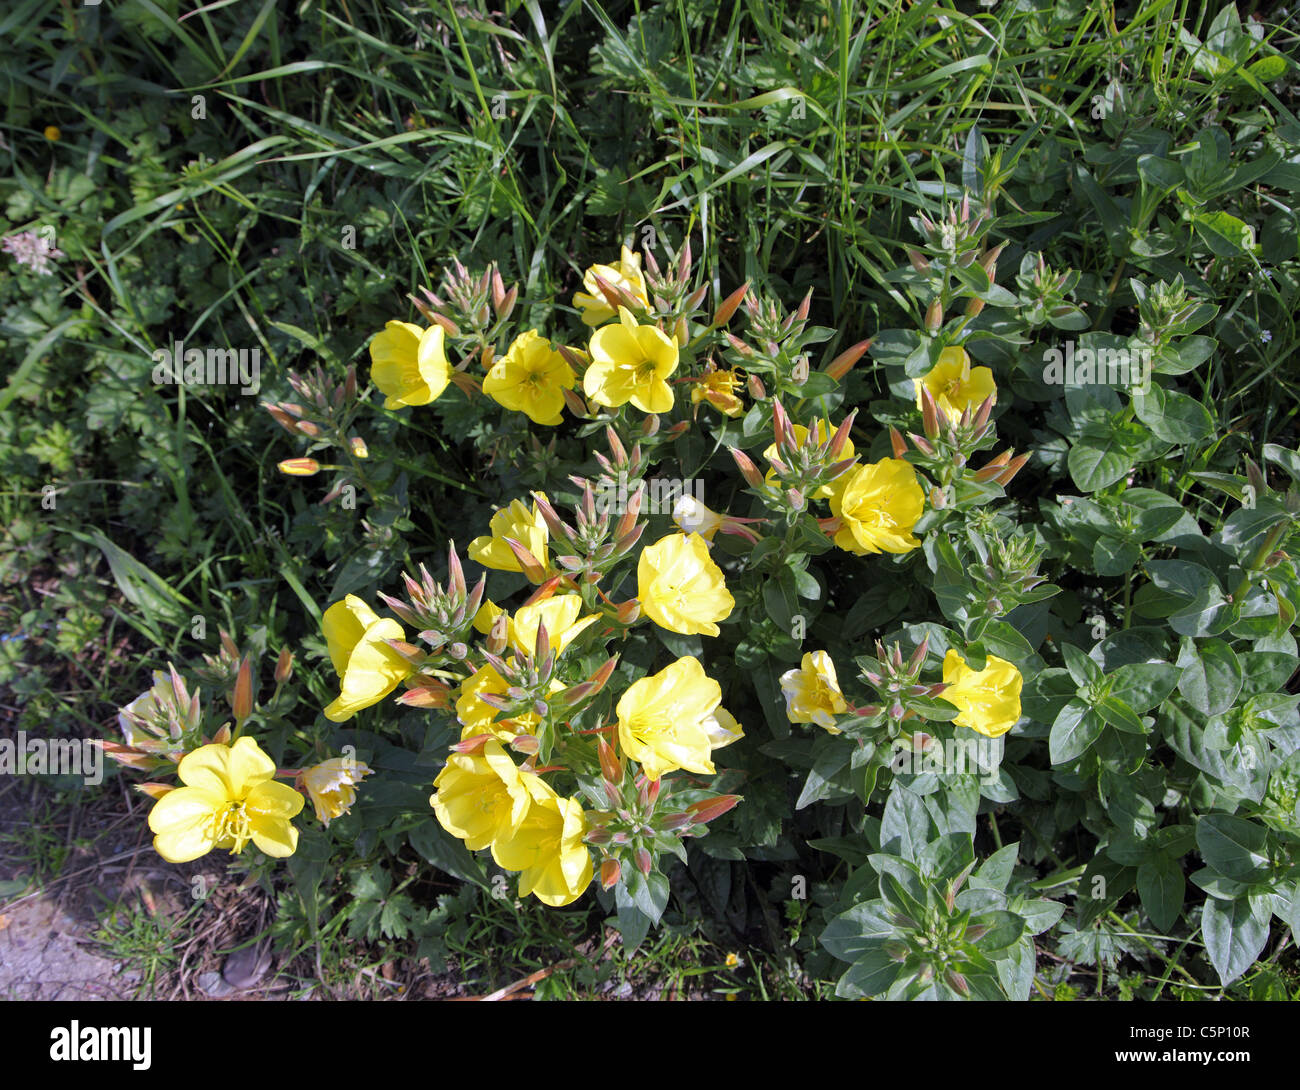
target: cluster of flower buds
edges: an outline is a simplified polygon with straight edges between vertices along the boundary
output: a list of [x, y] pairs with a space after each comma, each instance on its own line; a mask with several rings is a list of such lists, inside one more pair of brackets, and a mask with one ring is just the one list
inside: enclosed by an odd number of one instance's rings
[[403, 622], [419, 630], [419, 638], [424, 641], [435, 655], [441, 654], [456, 662], [463, 661], [468, 653], [468, 646], [475, 617], [484, 599], [487, 574], [482, 574], [472, 590], [467, 588], [462, 565], [453, 541], [448, 549], [448, 579], [445, 587], [433, 580], [424, 565], [420, 564], [418, 581], [404, 572], [402, 576], [408, 596], [406, 602], [382, 593], [378, 595]]
[[667, 852], [683, 857], [679, 839], [706, 835], [708, 823], [731, 810], [742, 798], [736, 795], [716, 795], [698, 799], [683, 807], [673, 806], [673, 786], [663, 793], [664, 780], [650, 780], [643, 774], [629, 777], [613, 747], [602, 738], [597, 746], [603, 788], [610, 808], [587, 813], [591, 827], [584, 839], [601, 851], [600, 882], [607, 891], [618, 883], [626, 868], [634, 867], [643, 875], [649, 876], [656, 858]]
[[184, 680], [169, 663], [168, 672], [154, 671], [152, 687], [118, 712], [118, 724], [124, 739], [123, 743], [99, 741], [105, 754], [122, 765], [147, 771], [178, 763], [185, 753], [198, 743], [202, 714], [198, 690], [191, 694]]
[[1064, 328], [1077, 328], [1082, 311], [1068, 299], [1079, 282], [1080, 274], [1075, 270], [1054, 271], [1045, 262], [1042, 255], [1027, 255], [1016, 278], [1019, 297], [1023, 302], [1020, 312], [1022, 318], [1032, 330], [1050, 324]]
[[[356, 368], [350, 365], [342, 382], [336, 382], [317, 365], [313, 372], [306, 375], [291, 371], [287, 377], [300, 400], [262, 403], [276, 422], [292, 435], [304, 436], [313, 441], [311, 449], [335, 447], [343, 450], [351, 461], [369, 458], [368, 446], [360, 435], [348, 434], [352, 418], [358, 406]], [[298, 457], [280, 461], [278, 468], [287, 475], [312, 477], [324, 469], [340, 469], [344, 467], [323, 464], [313, 457]], [[338, 497], [348, 478], [344, 475], [337, 480], [332, 491], [322, 502], [326, 503]]]
[[[708, 292], [707, 284], [692, 289], [692, 254], [690, 242], [687, 237], [675, 260], [662, 268], [649, 247], [644, 250], [645, 270], [645, 285], [652, 308], [649, 312], [651, 316], [673, 320], [673, 332], [681, 346], [687, 343], [686, 321], [703, 304]], [[625, 306], [634, 313], [646, 313], [645, 308], [627, 291], [597, 275], [597, 286], [611, 306]]]
[[1045, 582], [1045, 577], [1037, 573], [1047, 548], [1038, 542], [1033, 535], [1022, 533], [1006, 538], [997, 536], [991, 548], [977, 529], [968, 528], [967, 536], [976, 550], [979, 562], [969, 565], [966, 570], [978, 590], [978, 598], [983, 601], [989, 617], [1001, 616], [1031, 599], [1031, 592]]
[[491, 367], [490, 342], [494, 341], [501, 325], [508, 320], [518, 300], [518, 286], [513, 285], [507, 289], [495, 262], [478, 275], [472, 275], [458, 259], [453, 259], [452, 269], [445, 270], [438, 294], [426, 287], [420, 287], [423, 299], [412, 294], [407, 296], [427, 321], [442, 327], [447, 336], [454, 338], [472, 338], [480, 344], [484, 352], [483, 367]]
[[[614, 566], [631, 553], [645, 529], [645, 523], [638, 520], [645, 493], [645, 482], [630, 475], [630, 461], [616, 481], [602, 475], [594, 491], [590, 481], [582, 478], [571, 478], [583, 491], [581, 504], [575, 508], [575, 526], [565, 522], [546, 499], [537, 493], [533, 494], [539, 512], [546, 523], [556, 552], [556, 562], [581, 585], [594, 586]], [[621, 623], [632, 623], [634, 615]]]
[[1167, 344], [1174, 338], [1200, 326], [1213, 311], [1209, 305], [1188, 296], [1180, 274], [1171, 282], [1157, 282], [1138, 295], [1139, 328], [1136, 336], [1140, 342], [1159, 348]]
[[[856, 457], [843, 458], [857, 411], [850, 412], [830, 436], [820, 435], [817, 428], [809, 429], [801, 445], [788, 415], [779, 400], [773, 400], [773, 420], [776, 439], [775, 450], [766, 457], [780, 480], [783, 497], [781, 507], [788, 501], [789, 508], [796, 512], [805, 510], [810, 497], [850, 469], [857, 461]], [[733, 455], [748, 483], [749, 475], [740, 459], [746, 457], [733, 449]]]
[[[958, 206], [945, 206], [944, 213], [936, 223], [923, 213], [909, 219], [915, 231], [924, 237], [926, 247], [934, 258], [942, 260], [946, 268], [967, 267], [978, 259], [983, 248], [983, 239], [992, 225], [992, 220], [985, 209], [972, 209], [968, 192]], [[930, 262], [914, 251], [909, 253], [909, 260], [918, 271], [927, 272]]]
[[[940, 484], [930, 491], [930, 504], [938, 511], [962, 499], [948, 490], [947, 485], [973, 482], [977, 486], [993, 482], [1005, 488], [1029, 459], [1027, 454], [1014, 455], [1010, 449], [994, 457], [978, 470], [969, 470], [967, 466], [972, 455], [993, 445], [997, 438], [990, 417], [994, 402], [993, 396], [986, 398], [973, 412], [967, 407], [958, 418], [950, 418], [941, 410], [929, 390], [923, 384], [920, 391], [924, 437], [909, 432], [907, 438], [916, 452], [909, 460], [924, 467]], [[891, 427], [890, 432], [893, 457], [902, 458], [909, 453], [908, 444], [897, 430]]]
[[883, 708], [890, 723], [897, 724], [908, 716], [909, 712], [920, 713], [924, 718], [926, 709], [919, 701], [938, 696], [946, 687], [943, 683], [921, 684], [919, 680], [927, 658], [929, 642], [928, 636], [905, 661], [900, 646], [896, 643], [888, 650], [877, 640], [876, 645], [876, 663], [874, 669], [862, 668], [861, 677], [879, 693], [881, 700], [879, 706], [856, 709], [857, 714], [867, 716], [878, 713]]

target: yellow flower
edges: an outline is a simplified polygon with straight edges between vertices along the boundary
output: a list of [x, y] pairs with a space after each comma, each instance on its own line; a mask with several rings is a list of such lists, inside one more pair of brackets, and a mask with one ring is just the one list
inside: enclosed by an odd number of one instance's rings
[[833, 734], [843, 733], [835, 725], [835, 716], [849, 709], [838, 684], [835, 666], [827, 651], [804, 653], [799, 669], [792, 669], [781, 676], [780, 683], [786, 702], [787, 717], [794, 723], [815, 723]]
[[[474, 629], [483, 635], [489, 635], [497, 617], [507, 612], [487, 598], [476, 613], [473, 622]], [[507, 624], [509, 620], [507, 613]]]
[[674, 400], [672, 391], [666, 380], [676, 370], [679, 360], [678, 344], [652, 325], [638, 325], [632, 314], [624, 308], [619, 308], [620, 322], [599, 330], [593, 335], [590, 347], [591, 363], [584, 374], [584, 391], [591, 400], [602, 406], [616, 408], [630, 401], [641, 412], [662, 414], [671, 410]]
[[507, 409], [523, 412], [535, 423], [548, 426], [558, 425], [561, 421], [561, 411], [564, 405], [563, 389], [572, 389], [577, 377], [562, 355], [535, 330], [528, 330], [515, 339], [505, 355], [495, 362], [483, 380], [482, 391]]
[[709, 737], [711, 750], [722, 748], [740, 740], [744, 735], [743, 729], [736, 719], [725, 709], [720, 706], [702, 722]]
[[843, 475], [843, 484], [829, 497], [832, 515], [842, 518], [843, 526], [835, 535], [835, 543], [845, 550], [857, 554], [886, 552], [902, 554], [922, 544], [912, 533], [924, 510], [924, 494], [912, 466], [901, 459], [886, 458], [876, 463], [855, 467]]
[[506, 543], [506, 538], [512, 538], [526, 548], [544, 567], [547, 562], [548, 529], [535, 502], [529, 511], [523, 500], [515, 499], [508, 507], [497, 510], [490, 522], [490, 536], [479, 536], [470, 543], [468, 551], [470, 558], [487, 568], [516, 572], [522, 571], [519, 561]]
[[624, 752], [639, 764], [648, 779], [658, 780], [664, 773], [679, 769], [712, 775], [715, 771], [710, 755], [714, 745], [710, 730], [726, 729], [718, 714], [722, 694], [719, 683], [706, 675], [701, 664], [693, 657], [683, 657], [657, 674], [635, 681], [617, 703], [619, 741]]
[[559, 656], [580, 633], [600, 618], [595, 613], [579, 619], [583, 604], [581, 597], [576, 594], [559, 594], [532, 605], [521, 607], [510, 622], [508, 638], [513, 650], [522, 655], [533, 655], [539, 626], [544, 623], [551, 649]]
[[675, 503], [672, 514], [673, 521], [686, 534], [697, 533], [710, 543], [723, 524], [723, 517], [712, 510], [688, 492], [682, 495]]
[[185, 786], [169, 791], [156, 802], [147, 818], [150, 829], [155, 833], [154, 847], [165, 860], [174, 863], [190, 862], [219, 847], [238, 855], [249, 841], [268, 855], [283, 858], [295, 853], [299, 834], [290, 821], [303, 809], [304, 796], [287, 785], [273, 781], [276, 765], [251, 737], [242, 737], [230, 745], [210, 743], [191, 752], [180, 761], [177, 774]]
[[968, 408], [973, 411], [988, 397], [996, 398], [996, 388], [991, 369], [987, 367], [971, 368], [968, 353], [959, 346], [951, 346], [941, 351], [938, 363], [932, 370], [916, 382], [916, 399], [918, 408], [922, 407], [922, 387], [928, 388], [939, 408], [947, 416], [956, 420]]
[[[842, 490], [851, 470], [842, 474], [833, 481], [820, 487], [813, 492], [813, 498], [826, 499]], [[829, 441], [836, 429], [827, 419], [822, 418], [816, 421], [816, 442], [823, 444]], [[801, 424], [791, 424], [797, 447], [803, 447], [808, 440], [809, 429]], [[855, 449], [851, 439], [847, 438], [838, 460], [852, 459], [855, 455]], [[774, 443], [763, 451], [764, 458], [769, 459], [778, 456], [778, 445]], [[779, 484], [779, 479], [774, 469], [769, 469], [765, 475], [765, 482], [769, 484]]]
[[58, 142], [61, 138], [61, 130], [56, 126], [51, 125], [44, 128], [44, 136], [47, 141], [52, 142]]
[[434, 781], [435, 792], [429, 800], [442, 827], [465, 842], [467, 848], [475, 851], [487, 847], [500, 837], [509, 837], [521, 825], [533, 804], [525, 780], [535, 778], [521, 772], [498, 740], [489, 740], [478, 754], [450, 754], [446, 765]]
[[952, 721], [958, 725], [968, 727], [990, 738], [996, 738], [1006, 733], [1021, 717], [1020, 695], [1024, 679], [1017, 667], [1008, 661], [989, 655], [984, 670], [975, 672], [955, 650], [948, 649], [943, 666], [943, 681], [948, 686], [939, 696], [959, 709], [961, 713]]
[[423, 330], [415, 324], [393, 320], [387, 323], [385, 329], [375, 337], [370, 346], [372, 363], [371, 378], [377, 388], [387, 396], [383, 407], [390, 409], [428, 404], [440, 396], [450, 381], [451, 369], [446, 356], [444, 331], [438, 324]]
[[657, 624], [671, 632], [719, 636], [718, 622], [729, 616], [735, 604], [733, 596], [727, 591], [722, 571], [711, 558], [705, 538], [693, 533], [670, 535], [642, 551], [638, 565], [638, 596], [643, 611]]
[[355, 786], [373, 772], [366, 764], [349, 757], [330, 758], [300, 771], [297, 782], [308, 794], [315, 808], [317, 818], [327, 827], [332, 820], [348, 812], [356, 799]]
[[641, 256], [632, 252], [628, 247], [622, 246], [620, 260], [611, 265], [594, 265], [585, 272], [583, 281], [586, 292], [575, 293], [573, 303], [582, 311], [581, 319], [587, 326], [596, 327], [614, 317], [616, 312], [599, 289], [596, 279], [598, 275], [612, 286], [623, 289], [635, 301], [645, 308], [649, 305], [647, 288], [640, 268]]
[[334, 604], [325, 613], [322, 626], [332, 664], [340, 680], [340, 696], [324, 710], [325, 717], [335, 722], [347, 721], [358, 711], [377, 703], [391, 693], [412, 670], [409, 663], [383, 641], [388, 639], [405, 640], [404, 630], [396, 620], [379, 618], [363, 600], [348, 594], [343, 601]]
[[550, 907], [559, 907], [574, 902], [586, 889], [594, 878], [591, 854], [583, 842], [588, 827], [582, 807], [575, 799], [559, 797], [553, 789], [536, 775], [525, 774], [524, 783], [533, 802], [525, 818], [511, 835], [499, 837], [492, 845], [492, 857], [504, 869], [520, 872], [519, 891], [522, 896], [533, 894]]
[[734, 370], [716, 369], [705, 373], [692, 385], [691, 396], [692, 403], [697, 404], [703, 400], [725, 415], [731, 417], [740, 416], [745, 407], [736, 392], [742, 381]]

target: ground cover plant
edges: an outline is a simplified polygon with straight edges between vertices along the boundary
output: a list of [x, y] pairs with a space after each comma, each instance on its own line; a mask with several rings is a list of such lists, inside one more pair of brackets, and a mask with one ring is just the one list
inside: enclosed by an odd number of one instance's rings
[[[1287, 997], [1296, 991], [1300, 754], [1295, 628], [1300, 461], [1295, 421], [1300, 162], [1293, 26], [1285, 12], [1184, 4], [699, 4], [307, 5], [292, 19], [273, 3], [199, 8], [149, 0], [74, 8], [30, 0], [7, 15], [0, 337], [11, 364], [1, 393], [6, 638], [0, 645], [10, 737], [99, 739], [144, 842], [167, 864], [213, 868], [265, 899], [264, 934], [327, 990], [343, 947], [437, 976], [449, 965], [487, 991], [527, 975], [540, 998], [640, 983], [638, 955], [672, 975], [671, 994], [827, 995], [900, 999]], [[514, 964], [487, 964], [485, 935], [516, 936]]]

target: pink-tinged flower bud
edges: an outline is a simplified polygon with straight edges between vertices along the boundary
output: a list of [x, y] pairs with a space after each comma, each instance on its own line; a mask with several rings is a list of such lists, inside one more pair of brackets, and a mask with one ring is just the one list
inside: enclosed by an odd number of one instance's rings
[[740, 338], [728, 332], [723, 332], [731, 347], [745, 357], [750, 357], [754, 355], [754, 349]]
[[502, 654], [507, 644], [507, 628], [509, 620], [507, 614], [501, 613], [494, 620], [486, 641], [486, 647], [489, 652], [495, 655]]
[[908, 437], [918, 451], [928, 456], [933, 456], [935, 453], [935, 449], [928, 441], [921, 437], [909, 432]]
[[449, 694], [445, 687], [440, 689], [433, 686], [419, 686], [407, 690], [397, 698], [397, 703], [409, 707], [427, 709], [441, 709], [449, 706]]
[[278, 463], [278, 470], [286, 475], [303, 476], [312, 476], [320, 472], [321, 466], [314, 458], [295, 458], [284, 460]]
[[940, 428], [939, 420], [942, 414], [938, 407], [936, 402], [928, 387], [921, 385], [921, 394], [923, 421], [923, 430], [927, 438], [932, 440], [938, 437]]
[[991, 459], [985, 466], [973, 474], [974, 479], [980, 482], [984, 482], [998, 478], [1011, 458], [1011, 452], [1007, 450]]
[[684, 347], [690, 342], [689, 329], [685, 316], [679, 317], [674, 327], [674, 336], [677, 343], [680, 347]]
[[766, 390], [764, 385], [759, 376], [750, 373], [747, 377], [747, 386], [751, 396], [757, 401], [766, 400]]
[[358, 385], [355, 365], [349, 365], [346, 372], [344, 387], [344, 397], [349, 401], [355, 400], [358, 390]]
[[430, 317], [432, 322], [440, 326], [448, 337], [457, 338], [461, 335], [458, 326], [449, 318], [437, 312], [431, 312]]
[[947, 496], [945, 491], [937, 487], [931, 487], [929, 494], [930, 505], [936, 510], [943, 510], [947, 505]]
[[892, 455], [895, 459], [902, 459], [908, 450], [903, 435], [892, 425], [889, 430]]
[[482, 346], [480, 361], [481, 366], [487, 371], [491, 370], [495, 359], [495, 348], [490, 344], [486, 344]]
[[605, 739], [601, 738], [598, 743], [598, 755], [600, 767], [605, 781], [616, 786], [622, 784], [624, 771], [622, 764], [614, 750]]
[[753, 462], [749, 457], [737, 448], [728, 448], [744, 479], [751, 487], [758, 488], [763, 487], [764, 483], [762, 476]]
[[277, 684], [284, 684], [292, 677], [294, 656], [289, 648], [285, 646], [279, 654], [274, 674], [274, 679]]
[[526, 734], [518, 734], [513, 737], [509, 744], [511, 748], [518, 752], [531, 756], [536, 755], [540, 748], [540, 742], [535, 736]]
[[245, 656], [241, 662], [231, 697], [232, 711], [237, 723], [241, 724], [252, 714], [254, 698], [253, 668], [251, 658]]
[[232, 733], [229, 723], [222, 725], [213, 736], [211, 740], [213, 744], [229, 744], [232, 737]]
[[161, 799], [165, 795], [175, 789], [175, 785], [169, 785], [164, 783], [150, 782], [135, 784], [137, 790], [155, 800]]
[[837, 381], [842, 380], [868, 350], [872, 343], [872, 339], [868, 338], [850, 347], [836, 357], [827, 365], [825, 372]]
[[547, 573], [541, 562], [525, 547], [515, 539], [506, 538], [505, 542], [514, 555], [526, 577], [533, 583], [539, 583], [546, 579]]
[[640, 617], [641, 611], [640, 602], [636, 599], [630, 599], [618, 605], [616, 612], [616, 617], [619, 623], [625, 626], [633, 624]]
[[603, 889], [610, 890], [618, 883], [621, 873], [619, 861], [610, 857], [602, 861], [600, 871], [600, 879]]
[[702, 305], [708, 293], [708, 285], [704, 284], [689, 295], [683, 304], [683, 308], [686, 313], [692, 313]]
[[812, 291], [810, 287], [793, 316], [795, 321], [801, 323], [807, 320], [810, 310]]
[[925, 328], [931, 332], [936, 332], [942, 327], [943, 321], [943, 308], [939, 300], [936, 299], [928, 306], [925, 318]]
[[359, 459], [364, 459], [368, 458], [368, 448], [363, 438], [359, 436], [354, 436], [349, 439], [352, 454]]
[[1028, 460], [1029, 453], [1018, 455], [1009, 462], [1006, 467], [997, 479], [999, 484], [1006, 487]]
[[970, 996], [970, 988], [964, 976], [956, 970], [948, 968], [945, 972], [945, 977], [948, 983], [963, 996]]
[[279, 406], [266, 403], [262, 405], [280, 426], [292, 434], [298, 434], [296, 419]]
[[651, 871], [653, 865], [653, 861], [649, 851], [642, 847], [638, 847], [635, 854], [635, 860], [637, 867], [643, 875], [648, 876]]
[[683, 282], [688, 278], [692, 265], [692, 254], [689, 235], [685, 241], [679, 257], [677, 268], [677, 277], [678, 281]]
[[[855, 419], [857, 410], [855, 409], [842, 421], [832, 436], [827, 448], [827, 456], [833, 459], [839, 459], [848, 442]], [[815, 433], [810, 430], [808, 439], [810, 443], [815, 439]]]
[[454, 752], [466, 755], [474, 755], [481, 753], [486, 744], [495, 738], [491, 733], [484, 733], [467, 738], [453, 744], [449, 748]]
[[720, 795], [693, 803], [687, 809], [695, 823], [706, 824], [730, 811], [742, 800], [743, 796], [735, 795]]
[[910, 263], [917, 272], [924, 273], [929, 272], [930, 264], [926, 258], [918, 251], [914, 249], [908, 249], [907, 254]]
[[713, 317], [712, 325], [716, 327], [724, 325], [730, 320], [743, 301], [749, 288], [750, 284], [747, 280], [744, 285], [734, 291], [719, 305]]
[[786, 490], [786, 496], [794, 511], [803, 511], [805, 504], [805, 498], [801, 490], [793, 487]]
[[968, 300], [965, 309], [965, 316], [972, 318], [978, 316], [984, 308], [985, 304], [984, 300], [977, 297], [973, 297]]

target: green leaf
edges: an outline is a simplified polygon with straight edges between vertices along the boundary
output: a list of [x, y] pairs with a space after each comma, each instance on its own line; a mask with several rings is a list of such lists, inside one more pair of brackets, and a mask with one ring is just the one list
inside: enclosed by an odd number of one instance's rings
[[1110, 485], [1123, 478], [1133, 468], [1133, 458], [1119, 434], [1108, 427], [1088, 424], [1079, 438], [1071, 447], [1066, 461], [1072, 480], [1081, 491], [1092, 492]]
[[1125, 703], [1135, 712], [1140, 713], [1155, 707], [1164, 701], [1177, 685], [1181, 675], [1178, 668], [1166, 663], [1141, 663], [1121, 666], [1110, 675], [1110, 695]]
[[1192, 445], [1207, 438], [1214, 431], [1214, 419], [1206, 407], [1187, 395], [1152, 385], [1146, 393], [1134, 393], [1133, 403], [1136, 416], [1162, 441], [1179, 445]]
[[1239, 978], [1254, 964], [1268, 940], [1270, 915], [1254, 898], [1244, 898], [1231, 901], [1209, 898], [1204, 905], [1202, 919], [1202, 934], [1209, 957], [1225, 986]]
[[1104, 722], [1085, 702], [1076, 699], [1069, 702], [1060, 712], [1052, 726], [1049, 738], [1049, 756], [1053, 766], [1071, 762], [1089, 749], [1100, 736], [1104, 727]]
[[1196, 826], [1196, 839], [1198, 848], [1207, 865], [1226, 877], [1235, 881], [1250, 883], [1260, 880], [1267, 874], [1268, 858], [1265, 846], [1267, 835], [1264, 827], [1246, 819], [1224, 814], [1209, 814], [1200, 818]]
[[1181, 867], [1174, 859], [1161, 855], [1140, 865], [1137, 872], [1137, 885], [1143, 908], [1157, 929], [1163, 932], [1169, 932], [1180, 917], [1185, 895], [1185, 878]]
[[1235, 653], [1225, 641], [1215, 638], [1204, 639], [1199, 645], [1185, 637], [1178, 662], [1183, 667], [1177, 689], [1193, 708], [1207, 716], [1222, 714], [1232, 707], [1241, 691], [1243, 678], [1241, 666]]

